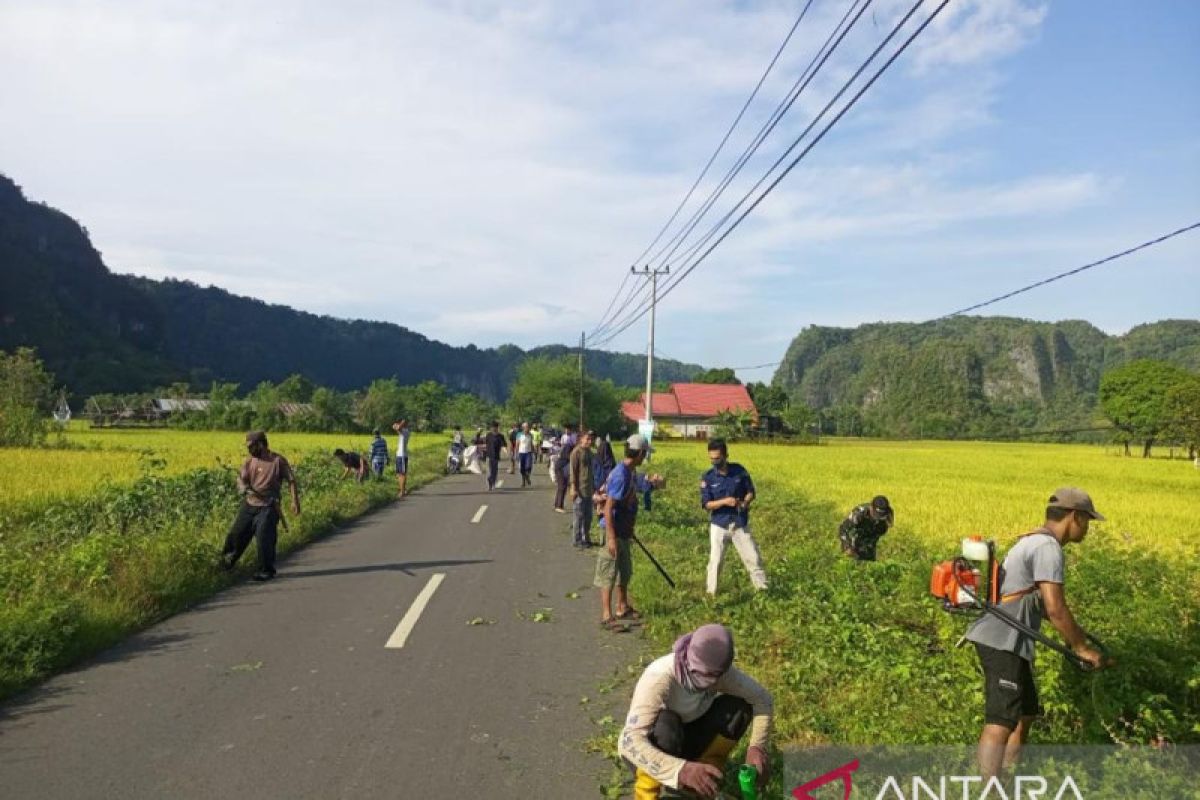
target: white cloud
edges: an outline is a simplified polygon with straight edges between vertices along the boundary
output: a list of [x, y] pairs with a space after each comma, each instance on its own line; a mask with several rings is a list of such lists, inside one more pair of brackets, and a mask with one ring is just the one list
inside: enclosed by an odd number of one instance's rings
[[[572, 341], [599, 318], [623, 271], [663, 223], [745, 98], [797, 11], [795, 3], [671, 2], [633, 4], [536, 2], [274, 3], [48, 0], [34, 4], [0, 0], [0, 146], [6, 171], [31, 194], [82, 220], [115, 271], [189, 278], [315, 311], [394, 321], [455, 343]], [[776, 308], [808, 293], [807, 277], [881, 246], [901, 250], [918, 235], [988, 221], [1054, 217], [1102, 201], [1114, 183], [1099, 170], [1059, 169], [983, 174], [984, 145], [960, 140], [998, 126], [1004, 59], [1037, 39], [1046, 6], [1014, 0], [955, 0], [925, 38], [785, 183], [663, 306], [667, 351], [711, 363], [735, 361], [710, 314], [720, 307], [765, 350], [793, 332]], [[902, 0], [881, 0], [728, 195], [738, 197], [833, 92], [901, 11]], [[711, 187], [825, 37], [845, 6], [818, 1], [707, 183]], [[638, 324], [616, 343], [640, 351], [645, 333]], [[745, 354], [753, 364], [778, 353]]]

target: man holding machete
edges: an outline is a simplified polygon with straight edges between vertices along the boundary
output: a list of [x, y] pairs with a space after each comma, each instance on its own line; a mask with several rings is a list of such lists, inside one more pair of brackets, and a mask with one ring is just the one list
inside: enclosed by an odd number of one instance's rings
[[280, 499], [283, 481], [287, 481], [290, 488], [293, 512], [298, 516], [301, 512], [298, 487], [293, 470], [285, 458], [269, 449], [266, 433], [262, 431], [253, 431], [246, 434], [246, 443], [250, 455], [243, 464], [237, 479], [238, 491], [244, 496], [242, 504], [226, 538], [221, 559], [221, 567], [225, 570], [232, 570], [252, 538], [257, 538], [258, 570], [253, 577], [257, 581], [271, 580], [276, 574], [275, 565], [277, 527], [281, 519]]

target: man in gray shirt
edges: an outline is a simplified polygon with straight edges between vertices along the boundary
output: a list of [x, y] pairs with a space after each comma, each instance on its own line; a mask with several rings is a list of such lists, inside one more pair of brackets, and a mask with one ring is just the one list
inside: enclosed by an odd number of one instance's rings
[[[1010, 550], [1003, 563], [1000, 591], [1000, 609], [1037, 631], [1046, 616], [1077, 656], [1097, 667], [1103, 666], [1103, 655], [1087, 645], [1086, 637], [1065, 601], [1062, 546], [1085, 540], [1091, 519], [1104, 520], [1085, 491], [1075, 488], [1060, 488], [1050, 497], [1043, 526], [1022, 536]], [[1034, 641], [1001, 619], [987, 613], [974, 623], [965, 637], [976, 645], [985, 678], [985, 723], [979, 745], [979, 767], [985, 780], [1015, 763], [1034, 719], [1041, 713], [1033, 673]]]

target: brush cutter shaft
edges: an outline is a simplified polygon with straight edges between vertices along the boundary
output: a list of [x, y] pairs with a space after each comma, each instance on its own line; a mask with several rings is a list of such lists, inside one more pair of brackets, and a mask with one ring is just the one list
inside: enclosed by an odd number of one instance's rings
[[[976, 594], [967, 585], [960, 585], [960, 589], [968, 594], [981, 610], [999, 619], [1023, 634], [1062, 655], [1082, 671], [1089, 672], [1096, 669], [1091, 663], [1081, 658], [1065, 646], [1047, 637], [1037, 630], [1029, 626], [998, 607], [989, 603], [981, 602]], [[968, 571], [973, 569], [967, 559], [957, 558], [954, 563], [956, 573], [960, 569]], [[1105, 645], [1085, 630], [1085, 637], [1102, 653], [1106, 652]]]

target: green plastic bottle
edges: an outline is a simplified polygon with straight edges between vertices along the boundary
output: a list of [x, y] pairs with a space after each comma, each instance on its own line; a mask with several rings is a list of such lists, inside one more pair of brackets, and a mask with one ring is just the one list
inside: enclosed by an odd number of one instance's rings
[[757, 784], [759, 776], [757, 769], [749, 764], [741, 766], [738, 774], [738, 778], [741, 792], [742, 800], [759, 800], [759, 795], [757, 789]]

